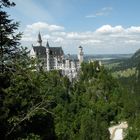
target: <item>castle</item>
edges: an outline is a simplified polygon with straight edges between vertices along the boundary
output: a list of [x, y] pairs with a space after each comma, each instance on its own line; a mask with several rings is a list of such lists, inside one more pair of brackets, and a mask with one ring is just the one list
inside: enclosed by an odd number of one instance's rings
[[38, 36], [37, 45], [32, 45], [31, 52], [30, 50], [30, 55], [32, 58], [36, 58], [40, 61], [43, 66], [44, 70], [50, 71], [51, 70], [60, 70], [64, 76], [66, 76], [71, 80], [75, 78], [76, 78], [77, 74], [80, 69], [80, 66], [83, 61], [84, 54], [83, 53], [83, 49], [80, 45], [79, 49], [79, 53], [77, 59], [72, 58], [69, 53], [66, 57], [63, 51], [62, 47], [52, 47], [50, 46], [48, 40], [46, 46], [43, 46], [42, 44], [42, 40], [40, 32], [39, 32]]

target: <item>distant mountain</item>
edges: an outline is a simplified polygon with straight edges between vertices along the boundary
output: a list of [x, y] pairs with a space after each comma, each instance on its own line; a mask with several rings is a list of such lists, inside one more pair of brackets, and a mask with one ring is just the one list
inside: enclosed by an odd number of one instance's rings
[[120, 64], [128, 67], [137, 67], [138, 65], [139, 63], [140, 65], [140, 49], [136, 51], [132, 56], [132, 57], [129, 58], [122, 62], [124, 63]]
[[130, 67], [137, 67], [140, 63], [140, 49], [138, 50], [133, 54], [131, 58], [126, 61], [125, 64], [128, 63], [126, 64]]
[[138, 50], [133, 54], [126, 55], [122, 56], [124, 55], [119, 55], [121, 56], [117, 55], [118, 56], [120, 57], [114, 57], [115, 59], [108, 60], [104, 61], [104, 64], [108, 67], [110, 68], [111, 65], [111, 70], [115, 72], [116, 71], [125, 70], [131, 68], [129, 69], [133, 68], [137, 68], [138, 66], [139, 64], [140, 66], [140, 49]]
[[140, 49], [138, 50], [137, 50], [131, 58], [131, 60], [135, 63], [139, 63], [140, 61]]

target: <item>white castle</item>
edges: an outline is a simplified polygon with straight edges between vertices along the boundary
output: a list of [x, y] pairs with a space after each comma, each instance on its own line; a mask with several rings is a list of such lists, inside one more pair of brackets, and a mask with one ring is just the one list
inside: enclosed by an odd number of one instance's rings
[[83, 61], [83, 55], [84, 57], [83, 49], [80, 45], [79, 50], [78, 59], [74, 59], [68, 54], [66, 57], [64, 54], [62, 47], [51, 47], [47, 41], [46, 47], [42, 45], [42, 42], [41, 35], [39, 32], [38, 37], [38, 41], [37, 39], [38, 44], [36, 46], [32, 45], [32, 48], [30, 52], [30, 56], [33, 58], [37, 58], [41, 63], [42, 64], [44, 69], [48, 71], [53, 70], [60, 70], [64, 76], [66, 76], [71, 80], [75, 78], [76, 78], [77, 74], [80, 69], [80, 66]]

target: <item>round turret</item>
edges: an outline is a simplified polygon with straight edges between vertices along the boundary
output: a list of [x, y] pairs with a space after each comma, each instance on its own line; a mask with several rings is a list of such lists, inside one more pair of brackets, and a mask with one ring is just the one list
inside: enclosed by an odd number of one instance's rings
[[80, 63], [80, 65], [83, 61], [83, 50], [82, 46], [79, 46], [79, 50], [78, 59]]

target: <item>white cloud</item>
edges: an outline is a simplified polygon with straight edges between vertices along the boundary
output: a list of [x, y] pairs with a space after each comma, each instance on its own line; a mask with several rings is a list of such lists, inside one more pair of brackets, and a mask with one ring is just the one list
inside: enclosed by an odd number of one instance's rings
[[112, 29], [113, 28], [109, 25], [103, 25], [103, 26], [97, 29], [96, 32], [99, 33], [111, 33]]
[[119, 26], [112, 27], [111, 25], [103, 25], [103, 26], [97, 29], [96, 32], [97, 33], [104, 33], [102, 34], [111, 33], [120, 33], [124, 31], [123, 27], [119, 25]]
[[135, 44], [133, 45], [137, 44], [140, 44], [140, 41], [138, 40], [126, 40], [125, 43], [128, 44]]
[[102, 43], [102, 41], [100, 40], [86, 40], [79, 42], [83, 45], [94, 45]]
[[36, 41], [34, 37], [31, 37], [23, 36], [21, 40], [27, 42], [31, 42]]
[[89, 18], [95, 18], [99, 16], [106, 16], [110, 14], [113, 9], [112, 7], [105, 7], [96, 12], [92, 14], [90, 14], [84, 17]]
[[58, 31], [60, 32], [52, 32], [51, 34], [54, 36], [66, 36], [67, 33], [66, 32], [62, 32]]
[[48, 34], [44, 35], [43, 35], [42, 39], [43, 37], [43, 40], [47, 40], [51, 38], [52, 37]]
[[126, 30], [128, 31], [126, 32], [136, 33], [140, 33], [140, 25], [139, 27], [133, 26], [132, 26]]
[[94, 15], [88, 15], [84, 17], [88, 18], [96, 18], [96, 14]]
[[[77, 47], [80, 45], [81, 45], [86, 49], [88, 50], [88, 54], [89, 53], [93, 51], [89, 51], [93, 49], [95, 50], [93, 52], [97, 51], [96, 52], [100, 53], [105, 50], [111, 50], [117, 52], [120, 50], [121, 53], [122, 49], [127, 52], [128, 48], [130, 49], [128, 50], [132, 50], [131, 48], [135, 49], [136, 51], [136, 48], [139, 48], [140, 42], [140, 27], [138, 26], [134, 26], [127, 28], [125, 28], [120, 25], [114, 26], [108, 25], [104, 25], [100, 27], [94, 31], [76, 32], [65, 32], [61, 30], [52, 30], [47, 29], [50, 28], [47, 26], [52, 26], [45, 23], [37, 24], [35, 23], [31, 25], [33, 26], [26, 26], [26, 27], [22, 41], [27, 42], [31, 44], [36, 44], [37, 40], [38, 30], [35, 28], [42, 29], [42, 33], [41, 31], [43, 43], [45, 45], [47, 41], [48, 40], [52, 46], [61, 46], [65, 48], [67, 50], [71, 50], [73, 54], [74, 52], [75, 54], [75, 48], [71, 48], [73, 47]], [[58, 27], [57, 25], [54, 27]]]
[[62, 43], [64, 39], [60, 37], [57, 38], [53, 41], [56, 43]]
[[89, 36], [85, 33], [71, 32], [69, 34], [68, 32], [66, 38], [69, 39], [79, 40], [83, 39], [87, 39], [88, 37]]
[[51, 25], [47, 23], [43, 22], [37, 22], [30, 25], [27, 25], [26, 29], [27, 27], [27, 31], [28, 30], [32, 31], [31, 30], [37, 31], [41, 30], [45, 30], [45, 29], [49, 31], [53, 31], [64, 30], [64, 27], [56, 25]]

